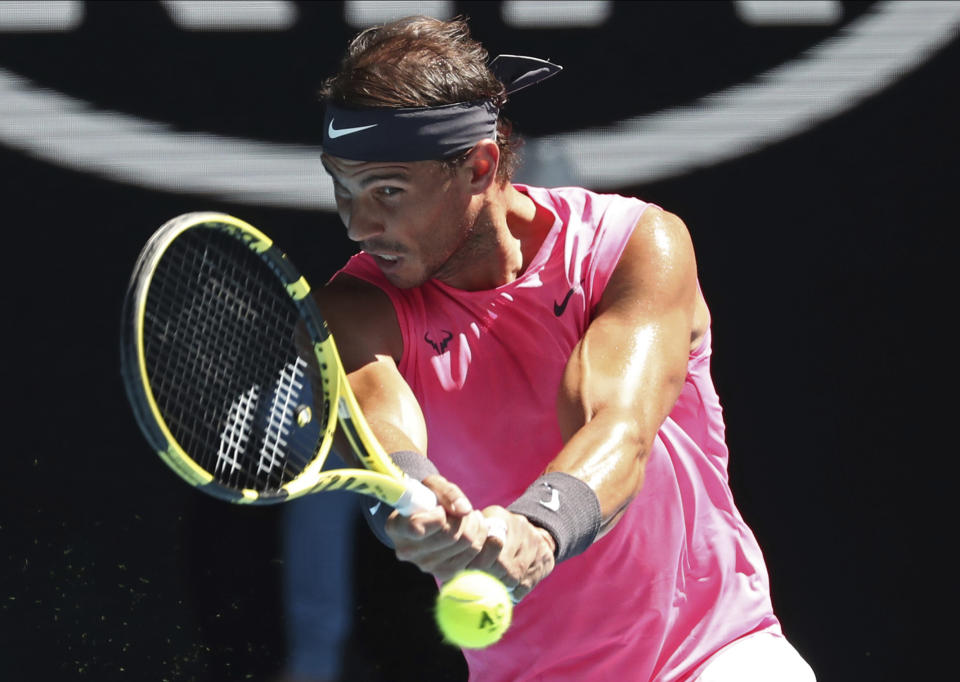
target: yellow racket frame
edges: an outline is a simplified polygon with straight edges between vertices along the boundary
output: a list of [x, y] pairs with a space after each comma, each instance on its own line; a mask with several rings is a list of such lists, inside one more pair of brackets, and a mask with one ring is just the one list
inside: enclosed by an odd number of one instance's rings
[[[271, 504], [326, 490], [344, 490], [370, 495], [406, 513], [435, 505], [433, 493], [401, 471], [382, 447], [370, 428], [351, 389], [334, 340], [312, 297], [309, 284], [267, 235], [241, 219], [220, 212], [193, 212], [171, 219], [154, 234], [142, 251], [132, 277], [125, 304], [122, 367], [127, 393], [142, 430], [163, 461], [181, 478], [206, 493], [238, 504]], [[275, 490], [234, 489], [221, 483], [189, 455], [173, 435], [162, 414], [150, 385], [144, 342], [144, 319], [152, 275], [168, 247], [184, 232], [197, 229], [212, 229], [227, 233], [243, 243], [269, 265], [281, 280], [304, 321], [321, 372], [323, 398], [327, 407], [325, 423], [321, 424], [321, 440], [313, 460], [296, 476]], [[338, 423], [342, 428], [353, 450], [365, 468], [321, 470], [331, 448]]]

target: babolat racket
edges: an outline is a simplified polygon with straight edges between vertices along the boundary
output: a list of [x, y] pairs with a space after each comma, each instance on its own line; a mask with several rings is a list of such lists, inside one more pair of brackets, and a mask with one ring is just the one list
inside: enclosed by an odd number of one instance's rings
[[[266, 235], [240, 219], [220, 213], [206, 212], [184, 214], [165, 223], [149, 240], [138, 259], [125, 300], [122, 324], [122, 375], [137, 421], [148, 441], [175, 473], [202, 491], [234, 503], [269, 504], [324, 490], [345, 490], [372, 495], [407, 515], [436, 505], [432, 491], [404, 474], [392, 461], [370, 429], [351, 390], [335, 344], [305, 279]], [[322, 469], [339, 424], [365, 469]]]

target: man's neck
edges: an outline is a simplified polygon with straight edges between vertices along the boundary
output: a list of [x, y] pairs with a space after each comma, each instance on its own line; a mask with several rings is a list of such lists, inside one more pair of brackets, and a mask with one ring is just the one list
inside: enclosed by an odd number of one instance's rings
[[449, 262], [450, 272], [437, 278], [456, 288], [467, 290], [487, 290], [510, 283], [522, 275], [540, 248], [553, 223], [553, 216], [536, 205], [531, 198], [508, 183], [502, 187], [495, 187], [483, 195], [474, 228], [455, 258], [457, 263]]

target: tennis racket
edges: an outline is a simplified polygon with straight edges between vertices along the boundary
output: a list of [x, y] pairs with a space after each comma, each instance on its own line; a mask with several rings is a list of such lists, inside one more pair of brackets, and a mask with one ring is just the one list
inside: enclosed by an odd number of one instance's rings
[[[126, 392], [141, 430], [165, 463], [184, 480], [204, 492], [233, 503], [270, 504], [325, 490], [346, 490], [373, 496], [406, 515], [435, 506], [437, 500], [431, 490], [402, 473], [371, 432], [350, 387], [333, 339], [304, 278], [266, 235], [244, 221], [219, 212], [186, 213], [167, 222], [151, 237], [138, 258], [126, 295], [122, 321], [121, 369]], [[364, 469], [322, 469], [339, 425]]]

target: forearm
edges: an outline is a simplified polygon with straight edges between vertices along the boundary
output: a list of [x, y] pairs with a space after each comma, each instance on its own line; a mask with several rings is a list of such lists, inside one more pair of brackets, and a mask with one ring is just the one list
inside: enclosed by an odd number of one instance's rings
[[557, 560], [562, 561], [581, 553], [616, 525], [623, 512], [642, 487], [646, 452], [636, 420], [611, 410], [600, 412], [575, 432], [545, 471], [510, 507], [510, 511], [526, 516], [531, 523], [547, 531], [552, 542]]
[[646, 462], [652, 437], [645, 436], [640, 422], [635, 415], [611, 408], [600, 411], [573, 433], [559, 453], [546, 468], [546, 472], [564, 472], [586, 483], [597, 496], [601, 512], [602, 526], [607, 531], [622, 511], [640, 491], [643, 484]]

